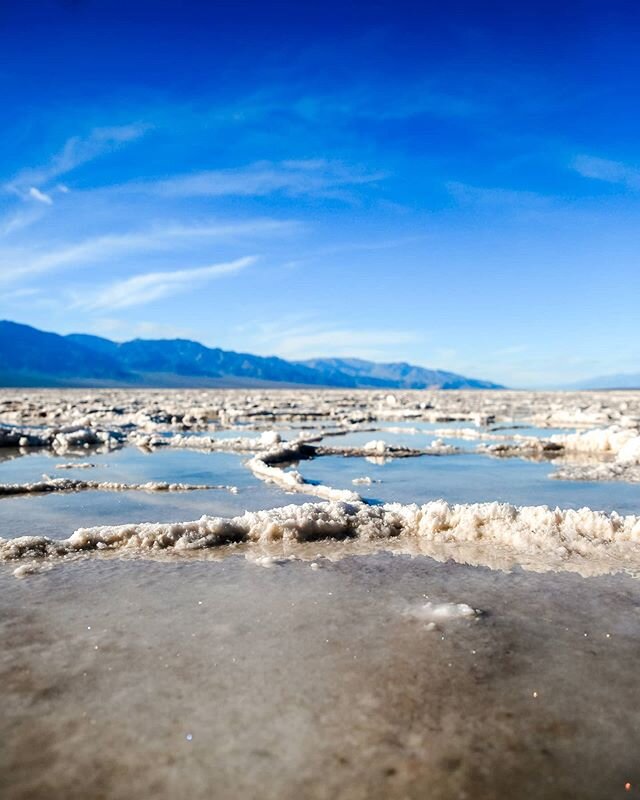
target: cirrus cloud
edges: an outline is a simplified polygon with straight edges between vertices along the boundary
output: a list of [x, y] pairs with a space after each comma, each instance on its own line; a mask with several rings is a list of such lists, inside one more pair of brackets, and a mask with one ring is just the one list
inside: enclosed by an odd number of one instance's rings
[[89, 297], [76, 297], [75, 306], [88, 311], [121, 309], [150, 303], [176, 293], [192, 290], [212, 280], [237, 273], [256, 262], [257, 256], [248, 256], [231, 261], [202, 267], [162, 272], [151, 272], [138, 275], [103, 286]]

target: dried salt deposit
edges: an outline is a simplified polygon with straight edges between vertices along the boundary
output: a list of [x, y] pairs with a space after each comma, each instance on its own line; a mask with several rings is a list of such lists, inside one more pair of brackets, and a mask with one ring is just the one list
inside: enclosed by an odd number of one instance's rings
[[127, 483], [122, 483], [110, 481], [91, 481], [62, 478], [55, 479], [44, 476], [42, 480], [37, 482], [20, 484], [0, 484], [0, 496], [8, 496], [30, 494], [40, 494], [54, 492], [67, 492], [87, 490], [110, 491], [127, 491], [170, 492], [221, 489], [232, 491], [237, 491], [236, 487], [216, 485], [194, 485], [190, 484], [149, 481], [143, 484]]
[[265, 544], [284, 542], [295, 544], [323, 540], [356, 540], [383, 545], [392, 538], [413, 539], [433, 545], [450, 546], [453, 553], [459, 545], [479, 545], [490, 552], [495, 548], [506, 551], [517, 562], [526, 562], [534, 558], [539, 569], [558, 570], [577, 558], [589, 561], [600, 571], [614, 570], [628, 559], [636, 567], [640, 534], [640, 516], [609, 515], [585, 509], [564, 511], [535, 506], [518, 508], [500, 503], [451, 505], [441, 500], [421, 506], [386, 505], [370, 506], [361, 502], [340, 502], [333, 500], [327, 503], [295, 505], [257, 512], [248, 512], [236, 518], [204, 517], [194, 521], [168, 524], [150, 523], [82, 528], [65, 540], [31, 536], [0, 540], [0, 560], [7, 561], [44, 557], [50, 560], [79, 553], [112, 551], [143, 554], [147, 551], [196, 551], [242, 543]]
[[[640, 396], [626, 392], [567, 394], [499, 392], [395, 392], [393, 396], [379, 392], [233, 391], [36, 391], [28, 394], [7, 390], [0, 404], [0, 444], [13, 460], [41, 450], [56, 455], [92, 452], [104, 456], [135, 446], [148, 453], [164, 451], [237, 454], [254, 478], [282, 493], [281, 507], [232, 517], [206, 515], [192, 523], [105, 526], [81, 530], [65, 541], [36, 536], [2, 540], [2, 558], [51, 556], [95, 549], [197, 549], [229, 542], [302, 541], [320, 538], [372, 540], [413, 537], [452, 546], [472, 542], [486, 548], [507, 548], [518, 557], [535, 555], [540, 563], [574, 558], [610, 561], [622, 557], [634, 563], [638, 532], [637, 516], [600, 513], [589, 508], [556, 510], [532, 502], [520, 508], [500, 502], [450, 504], [434, 501], [424, 504], [369, 504], [357, 491], [305, 478], [304, 463], [310, 459], [362, 459], [382, 469], [396, 460], [438, 455], [456, 459], [463, 453], [550, 463], [549, 476], [559, 481], [637, 481], [640, 452]], [[44, 479], [0, 483], [0, 496], [99, 491], [180, 492], [211, 489], [238, 490], [223, 482], [172, 480], [97, 480]], [[372, 492], [381, 477], [357, 475], [344, 481]], [[293, 493], [328, 501], [325, 505], [309, 504], [286, 506], [286, 495]], [[79, 460], [55, 464], [58, 469], [88, 468], [95, 463]], [[574, 432], [554, 433], [552, 425], [560, 421]]]
[[[637, 494], [640, 393], [253, 391], [10, 391], [0, 395], [0, 680], [2, 687], [0, 794], [14, 798], [179, 797], [346, 798], [555, 797], [614, 798], [632, 781], [637, 747], [637, 632], [640, 598], [640, 501]], [[52, 478], [53, 470], [90, 469], [90, 476]]]

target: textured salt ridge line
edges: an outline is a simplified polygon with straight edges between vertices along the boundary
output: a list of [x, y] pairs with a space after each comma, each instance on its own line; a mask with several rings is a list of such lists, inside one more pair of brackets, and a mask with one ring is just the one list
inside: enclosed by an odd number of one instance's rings
[[565, 452], [565, 448], [562, 444], [548, 440], [540, 439], [528, 439], [520, 441], [502, 442], [488, 445], [484, 444], [477, 445], [476, 452], [499, 457], [526, 456], [537, 456], [551, 458], [561, 455]]
[[498, 455], [517, 455], [530, 452], [548, 454], [564, 452], [614, 456], [619, 463], [640, 464], [640, 434], [636, 427], [625, 427], [614, 425], [570, 434], [553, 434], [548, 439], [538, 437], [515, 435], [509, 436], [470, 429], [440, 429], [435, 431], [435, 435], [462, 439], [492, 441], [497, 443], [478, 446], [477, 451]]
[[113, 491], [178, 492], [209, 490], [227, 490], [237, 494], [237, 487], [221, 485], [204, 485], [162, 482], [128, 483], [97, 481], [89, 481], [76, 479], [60, 478], [53, 479], [45, 477], [42, 481], [20, 484], [0, 484], [0, 497], [30, 494], [40, 494], [56, 492], [68, 492], [88, 490]]
[[320, 445], [317, 449], [317, 455], [322, 456], [364, 457], [405, 458], [416, 457], [429, 454], [424, 450], [400, 446], [391, 446], [381, 442], [379, 447], [335, 446], [330, 446]]
[[565, 465], [557, 469], [549, 476], [553, 479], [576, 481], [599, 481], [603, 482], [610, 481], [623, 481], [631, 483], [640, 483], [640, 466], [636, 465], [613, 463], [590, 465]]
[[640, 516], [624, 516], [593, 511], [587, 508], [576, 510], [551, 509], [545, 506], [517, 507], [496, 502], [480, 504], [451, 505], [444, 501], [434, 501], [421, 506], [394, 504], [379, 506], [332, 501], [325, 503], [309, 503], [253, 512], [232, 518], [203, 516], [197, 521], [178, 523], [149, 523], [81, 528], [65, 541], [44, 537], [22, 537], [15, 539], [0, 539], [0, 560], [5, 561], [45, 556], [53, 558], [86, 551], [199, 550], [234, 543], [308, 542], [329, 539], [339, 540], [352, 539], [379, 543], [402, 536], [440, 545], [472, 543], [490, 547], [506, 547], [519, 556], [536, 556], [543, 562], [553, 564], [573, 556], [593, 559], [631, 555], [640, 561]]
[[[180, 423], [218, 427], [218, 423], [208, 424], [211, 418], [228, 420], [237, 415], [260, 419], [268, 410], [270, 419], [278, 423], [307, 416], [305, 409], [321, 422], [348, 424], [351, 430], [369, 420], [384, 420], [394, 416], [400, 419], [459, 419], [483, 424], [491, 421], [515, 419], [514, 411], [522, 418], [541, 419], [543, 424], [558, 418], [566, 424], [599, 424], [616, 419], [616, 424], [578, 434], [558, 435], [550, 437], [570, 451], [616, 454], [631, 437], [636, 441], [620, 455], [623, 461], [640, 462], [639, 416], [627, 413], [635, 410], [633, 403], [613, 395], [602, 396], [590, 395], [591, 407], [557, 408], [566, 398], [543, 394], [524, 399], [518, 408], [513, 405], [514, 396], [507, 392], [493, 394], [490, 398], [477, 394], [417, 394], [398, 393], [384, 397], [376, 393], [364, 393], [356, 398], [347, 392], [339, 408], [334, 401], [313, 395], [297, 394], [293, 403], [284, 395], [278, 395], [279, 404], [270, 396], [229, 392], [185, 393], [187, 410], [176, 408], [175, 397], [127, 393], [118, 395], [106, 393], [75, 398], [75, 403], [51, 403], [50, 395], [25, 398], [26, 405], [33, 410], [25, 415], [13, 412], [17, 422], [21, 418], [50, 417], [49, 411], [70, 424], [46, 428], [29, 428], [24, 426], [0, 427], [0, 447], [48, 447], [60, 452], [92, 446], [109, 449], [122, 446], [125, 442], [153, 447], [165, 445], [246, 452], [268, 447], [257, 439], [217, 440], [213, 437], [185, 436], [181, 433], [169, 440], [150, 432]], [[499, 441], [503, 438], [497, 434], [467, 429], [441, 429], [435, 434]], [[434, 409], [431, 403], [417, 402], [417, 398], [427, 396], [445, 409], [464, 401], [457, 413], [446, 414]], [[125, 398], [124, 406], [106, 406], [102, 396]], [[211, 397], [207, 407], [189, 407], [195, 398]], [[539, 404], [553, 406], [544, 414], [535, 414]], [[473, 411], [473, 405], [487, 406], [493, 410]], [[417, 432], [417, 429], [389, 428], [398, 432]], [[0, 407], [15, 407], [16, 401], [5, 401]], [[142, 402], [154, 408], [139, 408]], [[103, 427], [116, 424], [116, 430]]]
[[299, 439], [293, 442], [283, 442], [276, 432], [270, 434], [271, 448], [247, 461], [246, 465], [257, 478], [265, 482], [274, 484], [288, 492], [301, 493], [318, 497], [325, 500], [349, 502], [361, 502], [361, 496], [352, 490], [341, 490], [318, 483], [307, 482], [298, 470], [285, 471], [277, 465], [294, 462], [317, 455], [317, 448], [308, 444], [309, 439]]
[[353, 446], [318, 445], [315, 449], [318, 456], [335, 455], [349, 457], [371, 457], [396, 458], [406, 458], [424, 456], [452, 455], [460, 452], [459, 448], [446, 443], [440, 439], [435, 439], [429, 447], [423, 448], [413, 448], [402, 445], [391, 445], [382, 440], [372, 440], [361, 447]]
[[34, 390], [24, 391], [6, 390], [0, 402], [0, 414], [5, 423], [58, 426], [62, 424], [111, 427], [151, 431], [155, 430], [229, 427], [239, 423], [263, 426], [268, 421], [271, 425], [285, 422], [342, 425], [366, 424], [375, 420], [436, 422], [465, 421], [481, 425], [496, 422], [532, 421], [542, 427], [590, 427], [616, 424], [637, 428], [640, 424], [640, 410], [637, 393], [624, 392], [528, 393], [504, 391], [481, 392], [457, 391], [419, 391], [336, 390], [319, 392], [315, 390], [176, 390], [101, 390]]
[[300, 437], [290, 442], [284, 442], [277, 431], [264, 431], [259, 437], [240, 437], [229, 439], [220, 439], [215, 437], [177, 434], [169, 438], [136, 433], [129, 438], [129, 442], [143, 448], [171, 447], [202, 451], [241, 453], [267, 453], [273, 458], [277, 457], [282, 461], [308, 458], [316, 454], [312, 443], [320, 440], [322, 436]]
[[556, 434], [547, 439], [523, 437], [516, 441], [477, 446], [476, 451], [490, 456], [531, 458], [535, 460], [552, 459], [562, 456], [564, 460], [575, 461], [578, 457], [596, 460], [596, 464], [585, 464], [567, 463], [549, 476], [554, 479], [577, 481], [623, 481], [633, 483], [640, 482], [640, 436], [637, 429], [632, 427], [611, 426], [570, 434]]
[[598, 428], [580, 433], [562, 435], [558, 434], [551, 437], [551, 441], [563, 445], [567, 451], [582, 452], [613, 455], [619, 463], [640, 464], [640, 434], [636, 428], [625, 428], [618, 426], [610, 426], [605, 428]]
[[55, 428], [40, 429], [21, 427], [0, 427], [0, 448], [50, 448], [57, 452], [62, 453], [77, 449], [82, 449], [94, 446], [110, 449], [121, 447], [126, 435], [120, 431], [96, 429], [72, 425]]
[[[276, 465], [284, 462], [295, 461], [317, 455], [327, 455], [326, 450], [320, 447], [310, 447], [307, 440], [299, 440], [292, 443], [281, 442], [273, 449], [263, 454], [256, 455], [245, 464], [259, 480], [274, 484], [289, 492], [296, 492], [318, 497], [325, 500], [348, 502], [362, 502], [361, 496], [354, 491], [337, 489], [323, 484], [307, 482], [297, 469], [286, 472]], [[376, 440], [368, 443], [362, 448], [336, 448], [336, 452], [342, 455], [361, 455], [370, 460], [386, 459], [411, 455], [425, 455], [427, 451], [406, 452], [404, 448], [389, 447], [384, 441]], [[437, 440], [433, 444], [435, 448], [431, 455], [439, 455], [457, 450]], [[355, 479], [352, 483], [372, 484], [372, 479]]]
[[[264, 457], [255, 456], [247, 462], [247, 466], [258, 479], [274, 484], [288, 492], [293, 492], [316, 496], [322, 499], [347, 502], [361, 502], [361, 497], [356, 492], [349, 490], [340, 490], [321, 484], [308, 483], [297, 470], [285, 471], [264, 461]], [[277, 453], [271, 456], [277, 457]]]
[[206, 436], [175, 434], [170, 437], [163, 436], [153, 433], [135, 432], [129, 436], [128, 442], [138, 447], [150, 450], [167, 447], [208, 452], [219, 452], [248, 453], [268, 449], [268, 446], [263, 444], [260, 437], [238, 437], [230, 439], [222, 439], [207, 435]]
[[433, 431], [434, 436], [444, 438], [454, 438], [462, 440], [487, 440], [494, 441], [510, 439], [514, 438], [503, 434], [499, 434], [478, 430], [471, 428], [441, 428]]

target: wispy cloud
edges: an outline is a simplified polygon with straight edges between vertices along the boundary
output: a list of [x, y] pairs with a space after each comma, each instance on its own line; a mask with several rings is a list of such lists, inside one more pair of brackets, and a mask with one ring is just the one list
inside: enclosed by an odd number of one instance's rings
[[489, 208], [502, 207], [512, 209], [519, 209], [538, 210], [549, 209], [554, 204], [554, 198], [534, 192], [525, 190], [475, 186], [459, 182], [450, 181], [446, 184], [446, 188], [454, 199], [462, 205], [474, 205]]
[[38, 201], [45, 204], [50, 205], [53, 203], [51, 196], [42, 191], [35, 187], [30, 187], [28, 192], [29, 196]]
[[153, 272], [137, 275], [127, 279], [114, 282], [97, 290], [90, 296], [76, 297], [76, 306], [88, 311], [101, 310], [116, 310], [149, 303], [170, 295], [194, 289], [212, 280], [237, 273], [256, 262], [256, 256], [248, 256], [229, 262], [215, 264], [210, 266], [164, 272]]
[[0, 237], [7, 237], [28, 227], [41, 218], [43, 211], [41, 208], [33, 208], [26, 210], [20, 209], [0, 219]]
[[[309, 91], [308, 83], [272, 85], [238, 98], [228, 106], [217, 106], [213, 112], [207, 109], [206, 116], [213, 121], [237, 126], [284, 120], [287, 125], [304, 123], [323, 128], [329, 125], [333, 129], [361, 122], [372, 124], [389, 120], [396, 121], [409, 120], [422, 116], [463, 120], [468, 125], [471, 118], [481, 118], [498, 113], [504, 107], [538, 108], [546, 97], [531, 84], [527, 85], [528, 92], [515, 91], [510, 82], [494, 81], [488, 87], [488, 75], [482, 75], [482, 92], [470, 82], [466, 74], [464, 79], [458, 82], [449, 77], [447, 84], [420, 76], [414, 81], [403, 81], [401, 86], [394, 82], [351, 81], [328, 92]], [[519, 76], [518, 87], [522, 86], [525, 76]]]
[[262, 161], [238, 168], [202, 171], [158, 181], [130, 183], [121, 188], [150, 193], [166, 197], [225, 196], [265, 196], [279, 193], [291, 196], [311, 195], [321, 197], [346, 198], [345, 191], [356, 186], [381, 181], [386, 175], [382, 172], [371, 172], [337, 162], [321, 159], [273, 162]]
[[[51, 203], [51, 197], [43, 193], [41, 187], [45, 187], [55, 179], [98, 157], [140, 137], [148, 130], [149, 126], [139, 123], [115, 127], [96, 128], [85, 137], [75, 136], [67, 140], [62, 149], [44, 166], [22, 170], [4, 184], [4, 189], [26, 199], [30, 197], [43, 202]], [[61, 185], [58, 190], [62, 192], [68, 191], [67, 186]], [[48, 196], [48, 200], [42, 199]]]
[[150, 253], [176, 250], [195, 241], [205, 241], [209, 239], [232, 240], [238, 237], [259, 236], [290, 232], [298, 226], [294, 222], [259, 218], [237, 223], [207, 223], [199, 225], [189, 225], [170, 224], [163, 227], [155, 226], [149, 230], [94, 237], [80, 242], [72, 243], [60, 248], [33, 252], [22, 249], [13, 248], [0, 251], [0, 282], [8, 282], [74, 265], [92, 265], [135, 253]]
[[579, 155], [573, 161], [571, 165], [574, 170], [584, 177], [615, 184], [622, 185], [633, 190], [640, 190], [640, 169], [633, 167], [621, 162], [585, 155]]
[[10, 301], [14, 302], [32, 298], [40, 294], [40, 289], [34, 288], [21, 288], [10, 291], [2, 292], [2, 298], [4, 302]]
[[257, 334], [255, 340], [248, 342], [252, 349], [266, 354], [275, 353], [286, 358], [297, 359], [332, 356], [358, 357], [376, 360], [392, 359], [397, 347], [418, 341], [419, 337], [414, 331], [391, 329], [354, 329], [338, 325], [332, 326], [325, 323], [306, 323], [296, 316], [291, 319], [253, 325], [251, 330]]

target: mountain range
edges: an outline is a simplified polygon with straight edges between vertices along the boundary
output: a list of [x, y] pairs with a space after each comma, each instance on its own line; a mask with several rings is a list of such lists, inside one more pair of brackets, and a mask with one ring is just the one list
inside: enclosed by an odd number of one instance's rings
[[578, 389], [591, 389], [595, 390], [620, 389], [640, 389], [640, 373], [621, 373], [595, 377], [589, 380], [575, 384], [569, 388]]
[[459, 389], [502, 389], [498, 384], [466, 377], [450, 372], [429, 369], [402, 362], [379, 363], [356, 359], [333, 358], [290, 361], [276, 357], [265, 357], [207, 347], [197, 342], [183, 339], [159, 340], [137, 339], [121, 343], [88, 334], [61, 335], [42, 331], [30, 326], [8, 321], [0, 321], [0, 386], [117, 387], [235, 387], [307, 386], [353, 388], [421, 389], [426, 388]]

